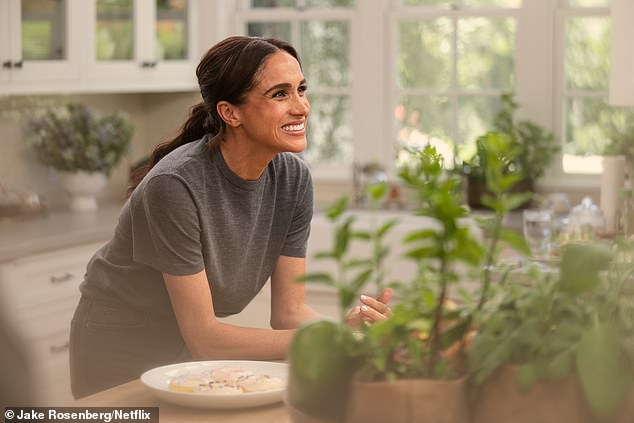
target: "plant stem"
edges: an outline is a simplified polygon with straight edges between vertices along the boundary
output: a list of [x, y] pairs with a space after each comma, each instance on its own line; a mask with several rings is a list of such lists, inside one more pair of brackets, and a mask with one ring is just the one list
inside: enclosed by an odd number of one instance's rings
[[487, 252], [487, 256], [484, 269], [482, 290], [481, 291], [479, 300], [476, 308], [476, 312], [479, 312], [482, 308], [488, 296], [488, 292], [490, 288], [491, 280], [491, 268], [493, 264], [495, 256], [495, 252], [499, 238], [499, 233], [500, 233], [503, 215], [498, 212], [496, 212], [494, 229], [492, 235], [491, 243]]
[[427, 373], [428, 377], [432, 377], [436, 366], [438, 357], [440, 350], [441, 340], [440, 325], [442, 322], [444, 305], [447, 294], [447, 285], [448, 283], [446, 274], [448, 269], [448, 263], [444, 248], [441, 253], [440, 280], [441, 289], [434, 312], [433, 323], [429, 340], [430, 349], [430, 353], [427, 365]]

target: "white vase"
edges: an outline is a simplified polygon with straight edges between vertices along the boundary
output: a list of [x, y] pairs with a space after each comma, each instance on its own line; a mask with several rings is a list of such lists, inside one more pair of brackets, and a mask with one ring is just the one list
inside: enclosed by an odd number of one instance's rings
[[70, 198], [69, 206], [71, 210], [83, 212], [88, 211], [94, 211], [98, 209], [98, 205], [96, 195], [105, 187], [107, 180], [105, 174], [98, 172], [93, 173], [82, 171], [76, 172], [60, 172], [60, 180], [63, 187]]

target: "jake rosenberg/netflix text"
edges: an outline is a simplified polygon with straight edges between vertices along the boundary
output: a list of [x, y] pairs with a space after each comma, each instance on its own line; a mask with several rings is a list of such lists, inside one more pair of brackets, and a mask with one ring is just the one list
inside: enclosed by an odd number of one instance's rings
[[22, 407], [6, 407], [5, 412], [6, 422], [30, 421], [55, 422], [103, 422], [107, 423], [124, 422], [135, 422], [142, 421], [150, 423], [158, 422], [158, 407], [153, 407], [135, 408], [131, 407], [117, 408], [98, 407], [90, 408], [76, 408], [72, 407], [56, 408], [36, 407], [32, 408]]

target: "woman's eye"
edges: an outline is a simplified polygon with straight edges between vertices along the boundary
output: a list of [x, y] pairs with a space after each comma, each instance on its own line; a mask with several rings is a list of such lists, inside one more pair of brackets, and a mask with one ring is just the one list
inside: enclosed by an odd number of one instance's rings
[[306, 86], [301, 86], [298, 88], [298, 92], [301, 94], [305, 93], [307, 91], [308, 87]]
[[281, 90], [279, 91], [278, 91], [273, 94], [273, 98], [278, 98], [282, 97], [286, 95], [286, 92], [282, 90]]

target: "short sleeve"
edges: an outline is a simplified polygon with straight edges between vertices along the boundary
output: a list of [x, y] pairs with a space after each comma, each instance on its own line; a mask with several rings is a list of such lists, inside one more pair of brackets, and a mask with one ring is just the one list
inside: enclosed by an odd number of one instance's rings
[[198, 209], [190, 191], [182, 179], [174, 175], [163, 175], [154, 176], [143, 185], [143, 189], [135, 193], [131, 206], [133, 257], [134, 261], [144, 264], [168, 274], [183, 275], [198, 273], [204, 269], [204, 261], [202, 257], [201, 232]]
[[298, 196], [298, 201], [295, 207], [292, 219], [283, 248], [282, 247], [281, 255], [285, 256], [302, 258], [306, 256], [308, 238], [310, 234], [311, 224], [313, 213], [313, 190], [312, 179], [309, 172], [306, 171], [305, 177], [300, 179], [304, 181]]

